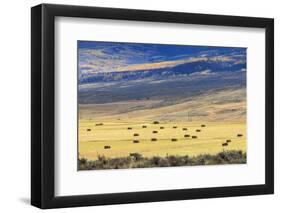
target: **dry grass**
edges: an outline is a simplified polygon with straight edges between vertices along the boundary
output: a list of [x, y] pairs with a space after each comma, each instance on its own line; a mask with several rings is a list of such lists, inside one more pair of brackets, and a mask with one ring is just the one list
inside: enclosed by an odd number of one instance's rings
[[[145, 157], [161, 156], [172, 155], [183, 156], [187, 155], [192, 156], [196, 156], [202, 154], [215, 154], [223, 151], [232, 150], [240, 150], [246, 153], [246, 126], [245, 122], [204, 122], [205, 126], [204, 131], [196, 132], [196, 129], [200, 128], [203, 122], [164, 122], [160, 121], [160, 124], [153, 124], [153, 121], [149, 122], [129, 122], [116, 120], [103, 122], [104, 121], [84, 120], [79, 120], [79, 158], [85, 158], [89, 160], [96, 160], [100, 156], [104, 156], [109, 158], [126, 157], [130, 155], [130, 153], [139, 153]], [[190, 137], [184, 137], [186, 133], [182, 128], [188, 128], [188, 134], [198, 136], [195, 140]], [[137, 139], [140, 143], [132, 143], [135, 138], [131, 132], [139, 134]], [[232, 141], [226, 146], [222, 147], [222, 143], [229, 139]], [[153, 131], [159, 130], [160, 126], [165, 128], [153, 135]], [[171, 142], [171, 138], [176, 138], [177, 142]], [[97, 126], [95, 125], [102, 122], [104, 125]], [[104, 146], [110, 146], [110, 149], [104, 149]], [[237, 138], [237, 134], [242, 134], [243, 136]], [[158, 140], [152, 142], [152, 138], [156, 138]], [[127, 130], [129, 126], [134, 130]], [[87, 131], [87, 129], [92, 129], [92, 131]], [[172, 128], [177, 125], [176, 129]], [[146, 125], [146, 129], [142, 127]]]

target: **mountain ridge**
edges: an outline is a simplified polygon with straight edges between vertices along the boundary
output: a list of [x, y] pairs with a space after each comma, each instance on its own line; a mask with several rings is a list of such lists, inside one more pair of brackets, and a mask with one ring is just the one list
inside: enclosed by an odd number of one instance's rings
[[149, 69], [128, 71], [124, 71], [120, 72], [120, 71], [107, 72], [91, 74], [82, 74], [79, 78], [79, 83], [82, 84], [91, 83], [106, 82], [128, 80], [133, 80], [142, 79], [150, 77], [157, 78], [161, 78], [173, 76], [184, 76], [192, 74], [198, 72], [206, 71], [207, 70], [211, 73], [229, 72], [233, 72], [246, 70], [246, 62], [242, 61], [239, 62], [230, 60], [231, 61], [224, 61], [207, 60], [203, 61], [197, 61], [184, 63], [180, 64], [170, 67]]

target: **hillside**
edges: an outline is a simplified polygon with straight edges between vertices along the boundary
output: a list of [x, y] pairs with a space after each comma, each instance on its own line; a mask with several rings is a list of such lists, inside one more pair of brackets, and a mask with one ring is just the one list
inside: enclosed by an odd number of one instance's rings
[[180, 103], [171, 104], [167, 105], [163, 100], [142, 100], [128, 101], [100, 104], [80, 104], [79, 109], [79, 117], [82, 119], [90, 118], [96, 120], [100, 120], [104, 121], [109, 120], [119, 120], [119, 121], [131, 119], [135, 121], [152, 121], [156, 120], [163, 121], [226, 121], [230, 120], [233, 121], [244, 121], [246, 116], [246, 92], [245, 87], [241, 89], [233, 89], [214, 91], [187, 99]]

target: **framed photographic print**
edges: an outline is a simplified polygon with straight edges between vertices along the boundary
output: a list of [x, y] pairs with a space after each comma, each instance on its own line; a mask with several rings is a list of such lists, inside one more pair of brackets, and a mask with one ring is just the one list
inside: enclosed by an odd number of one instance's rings
[[269, 18], [261, 18], [122, 9], [121, 9], [43, 4], [31, 8], [31, 37], [32, 41], [31, 86], [32, 93], [31, 188], [31, 204], [41, 208], [51, 208], [143, 202], [267, 194], [273, 194], [274, 187], [274, 20]]

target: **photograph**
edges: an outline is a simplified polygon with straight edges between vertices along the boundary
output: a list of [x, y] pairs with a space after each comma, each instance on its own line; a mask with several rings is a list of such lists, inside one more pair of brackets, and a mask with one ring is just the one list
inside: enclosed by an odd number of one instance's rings
[[[26, 75], [30, 83], [31, 118], [30, 149], [27, 154], [31, 157], [29, 170], [30, 184], [30, 202], [32, 206], [44, 209], [123, 204], [187, 200], [229, 197], [236, 197], [256, 195], [274, 194], [274, 79], [274, 19], [271, 15], [281, 14], [277, 11], [263, 14], [254, 10], [252, 3], [244, 6], [252, 9], [245, 12], [226, 11], [223, 15], [213, 3], [200, 5], [201, 9], [189, 7], [174, 7], [174, 2], [162, 9], [150, 2], [147, 8], [135, 8], [128, 5], [70, 5], [45, 3], [31, 6], [31, 24], [30, 41], [31, 47], [30, 75]], [[8, 78], [5, 92], [12, 101], [4, 102], [8, 107], [15, 106], [19, 109], [20, 98], [29, 99], [6, 92], [15, 85], [12, 81], [23, 78]], [[232, 206], [233, 213], [241, 210], [241, 205], [230, 205], [231, 199], [227, 199], [220, 208], [225, 209]], [[10, 119], [10, 113], [6, 113], [12, 123], [8, 126], [14, 133], [18, 128], [14, 119]], [[252, 211], [253, 203], [243, 197], [240, 201], [249, 204], [246, 210]], [[205, 208], [202, 212], [210, 211], [210, 205], [200, 205]], [[10, 48], [12, 53], [6, 55], [15, 56], [14, 48]], [[226, 3], [225, 8], [235, 8]], [[15, 62], [18, 57], [9, 57]], [[193, 209], [198, 209], [197, 201]], [[24, 172], [13, 169], [19, 174]], [[23, 45], [27, 42], [17, 42]]]
[[247, 164], [247, 87], [246, 83], [247, 69], [247, 47], [237, 47], [142, 43], [91, 41], [77, 40], [77, 80], [78, 154], [78, 170], [93, 170], [120, 169], [210, 165], [241, 164]]

